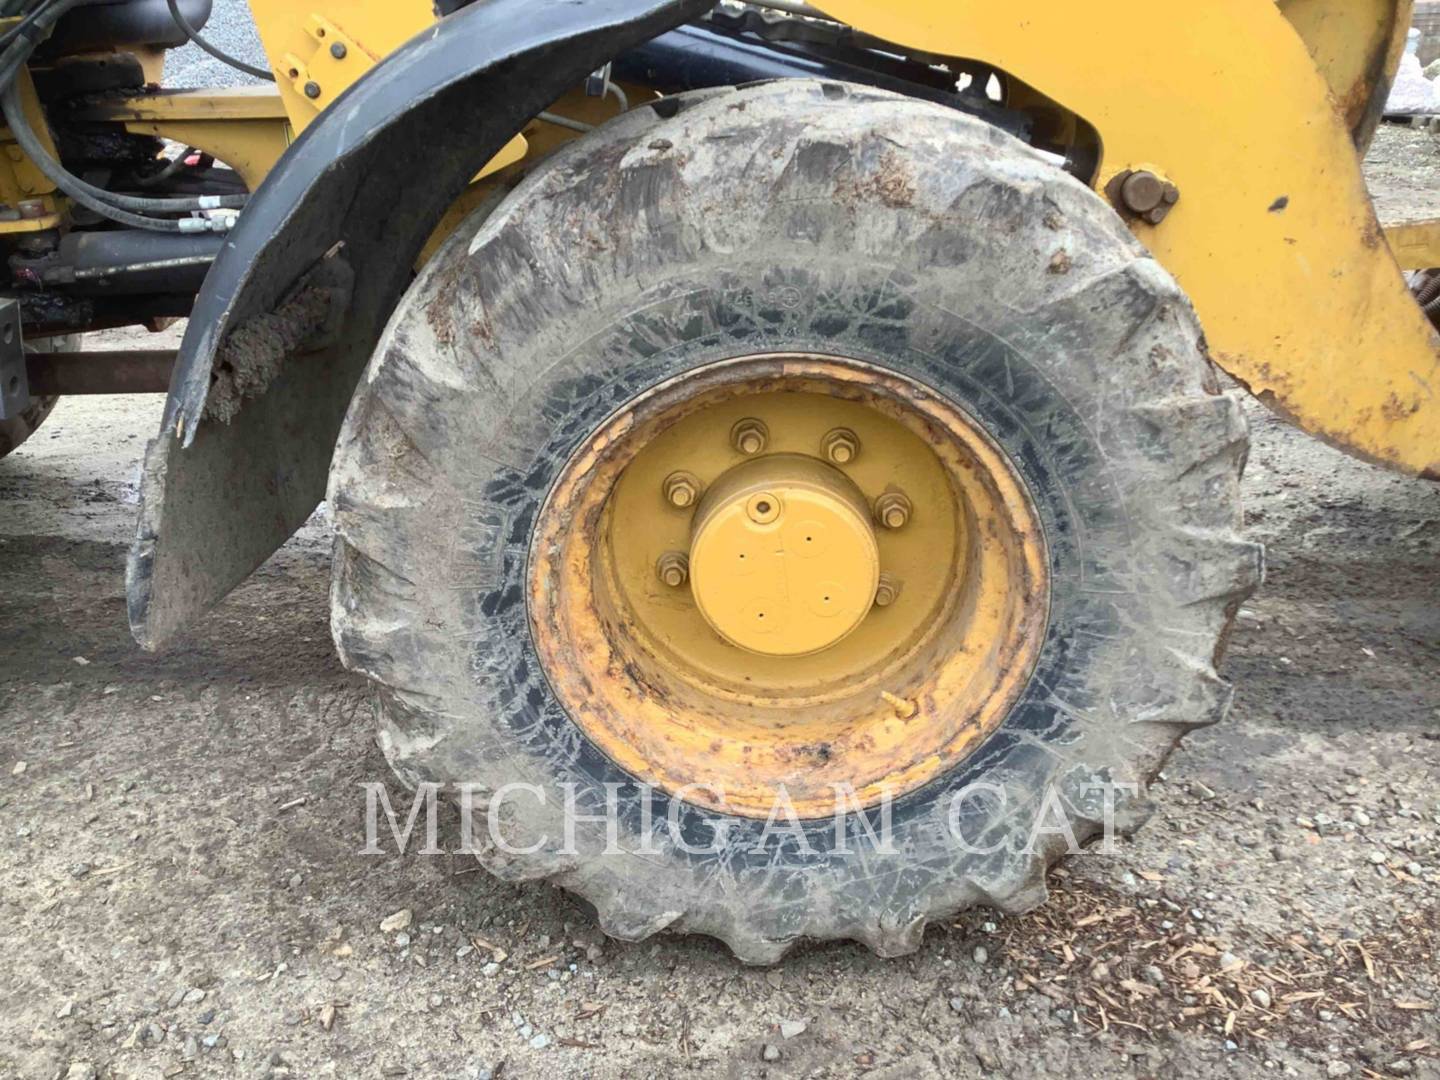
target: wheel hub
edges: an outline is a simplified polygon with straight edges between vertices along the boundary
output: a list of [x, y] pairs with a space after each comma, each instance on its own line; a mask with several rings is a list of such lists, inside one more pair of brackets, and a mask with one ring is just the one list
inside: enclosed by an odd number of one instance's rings
[[740, 464], [720, 477], [701, 501], [694, 520], [689, 561], [695, 605], [708, 624], [727, 641], [751, 652], [772, 656], [802, 656], [828, 648], [854, 632], [873, 606], [880, 577], [879, 549], [867, 504], [859, 488], [837, 469], [817, 459], [797, 454], [779, 454]]
[[833, 815], [837, 788], [849, 788], [863, 807], [914, 790], [959, 762], [1001, 722], [1027, 681], [1044, 634], [1049, 578], [1041, 530], [1023, 485], [1003, 452], [953, 404], [898, 373], [839, 356], [783, 354], [726, 359], [657, 386], [627, 403], [572, 456], [545, 502], [533, 539], [527, 599], [536, 645], [552, 689], [575, 724], [615, 763], [637, 779], [712, 809], [765, 819], [782, 787], [802, 818]]

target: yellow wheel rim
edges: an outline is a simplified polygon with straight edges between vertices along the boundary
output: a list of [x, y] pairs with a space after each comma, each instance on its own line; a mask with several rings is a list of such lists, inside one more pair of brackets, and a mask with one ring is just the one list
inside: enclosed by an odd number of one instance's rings
[[950, 770], [1000, 724], [1028, 680], [1045, 630], [1049, 580], [1041, 527], [1027, 492], [1007, 457], [961, 409], [911, 380], [860, 362], [831, 356], [752, 356], [715, 364], [653, 388], [609, 420], [567, 464], [541, 512], [532, 549], [528, 599], [534, 637], [551, 686], [575, 723], [616, 764], [641, 781], [709, 809], [750, 817], [768, 817], [782, 792], [801, 817], [831, 817], [839, 797], [867, 806], [905, 794]]

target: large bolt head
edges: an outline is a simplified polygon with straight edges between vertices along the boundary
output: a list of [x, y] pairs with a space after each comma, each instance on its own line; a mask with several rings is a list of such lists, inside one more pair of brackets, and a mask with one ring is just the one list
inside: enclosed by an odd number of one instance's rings
[[908, 522], [913, 512], [913, 506], [908, 497], [897, 491], [891, 491], [883, 494], [876, 499], [874, 506], [875, 519], [885, 527], [892, 530], [903, 528]]
[[1147, 170], [1141, 170], [1132, 173], [1124, 182], [1121, 189], [1121, 196], [1126, 208], [1137, 214], [1144, 215], [1160, 206], [1164, 198], [1165, 188], [1164, 182], [1155, 174]]
[[875, 606], [883, 608], [891, 605], [898, 599], [902, 589], [902, 583], [889, 573], [882, 572], [879, 576], [879, 580], [874, 601]]
[[763, 452], [768, 444], [769, 435], [767, 426], [760, 420], [753, 418], [746, 418], [736, 422], [731, 431], [731, 442], [734, 449], [747, 456], [753, 456]]
[[821, 450], [826, 459], [838, 466], [843, 466], [853, 462], [860, 452], [860, 441], [854, 432], [847, 428], [834, 428], [822, 438]]
[[663, 491], [666, 501], [672, 506], [679, 509], [686, 509], [695, 505], [699, 498], [702, 488], [701, 482], [694, 474], [687, 471], [677, 471], [670, 474], [663, 483]]
[[672, 588], [679, 588], [687, 582], [689, 574], [689, 561], [687, 555], [681, 552], [671, 551], [661, 556], [656, 565], [657, 575], [663, 584]]
[[1149, 170], [1138, 170], [1119, 174], [1106, 189], [1119, 208], [1152, 225], [1158, 225], [1166, 218], [1179, 200], [1180, 192], [1178, 186]]

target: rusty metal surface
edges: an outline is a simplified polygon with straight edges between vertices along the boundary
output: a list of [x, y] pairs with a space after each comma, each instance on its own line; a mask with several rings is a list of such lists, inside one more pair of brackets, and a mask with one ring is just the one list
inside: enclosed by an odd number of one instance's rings
[[1332, 96], [1362, 155], [1369, 146], [1381, 120], [1412, 19], [1413, 0], [1279, 0], [1279, 10], [1296, 29], [1330, 87]]
[[32, 392], [39, 395], [149, 394], [167, 393], [177, 353], [172, 350], [117, 350], [107, 351], [56, 353], [32, 353], [26, 358]]

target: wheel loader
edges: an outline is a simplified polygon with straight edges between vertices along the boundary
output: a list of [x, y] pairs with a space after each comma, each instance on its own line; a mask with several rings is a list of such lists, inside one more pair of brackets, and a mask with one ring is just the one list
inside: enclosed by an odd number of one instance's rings
[[[4, 450], [18, 444], [60, 394], [168, 391], [162, 427], [144, 457], [141, 511], [127, 572], [129, 620], [141, 646], [161, 650], [265, 561], [324, 501], [336, 527], [331, 624], [341, 659], [371, 684], [380, 744], [403, 784], [481, 808], [470, 851], [503, 879], [551, 881], [579, 895], [609, 934], [632, 941], [666, 929], [718, 937], [745, 963], [773, 963], [799, 941], [850, 937], [889, 957], [916, 949], [927, 924], [973, 904], [1018, 913], [1043, 900], [1047, 867], [1061, 854], [1145, 817], [1148, 785], [1184, 732], [1222, 719], [1232, 694], [1216, 669], [1232, 620], [1262, 576], [1263, 552], [1240, 532], [1239, 481], [1248, 451], [1243, 389], [1327, 443], [1406, 474], [1440, 475], [1440, 223], [1378, 223], [1360, 172], [1411, 22], [1409, 0], [1220, 0], [1182, 5], [972, 0], [477, 0], [249, 0], [265, 63], [237, 61], [204, 37], [210, 0], [5, 0], [0, 35], [6, 154], [0, 165], [0, 228], [8, 273], [0, 322]], [[74, 334], [189, 318], [177, 353], [76, 351]], [[163, 85], [166, 50], [192, 41], [239, 69], [232, 89], [186, 90]]]

